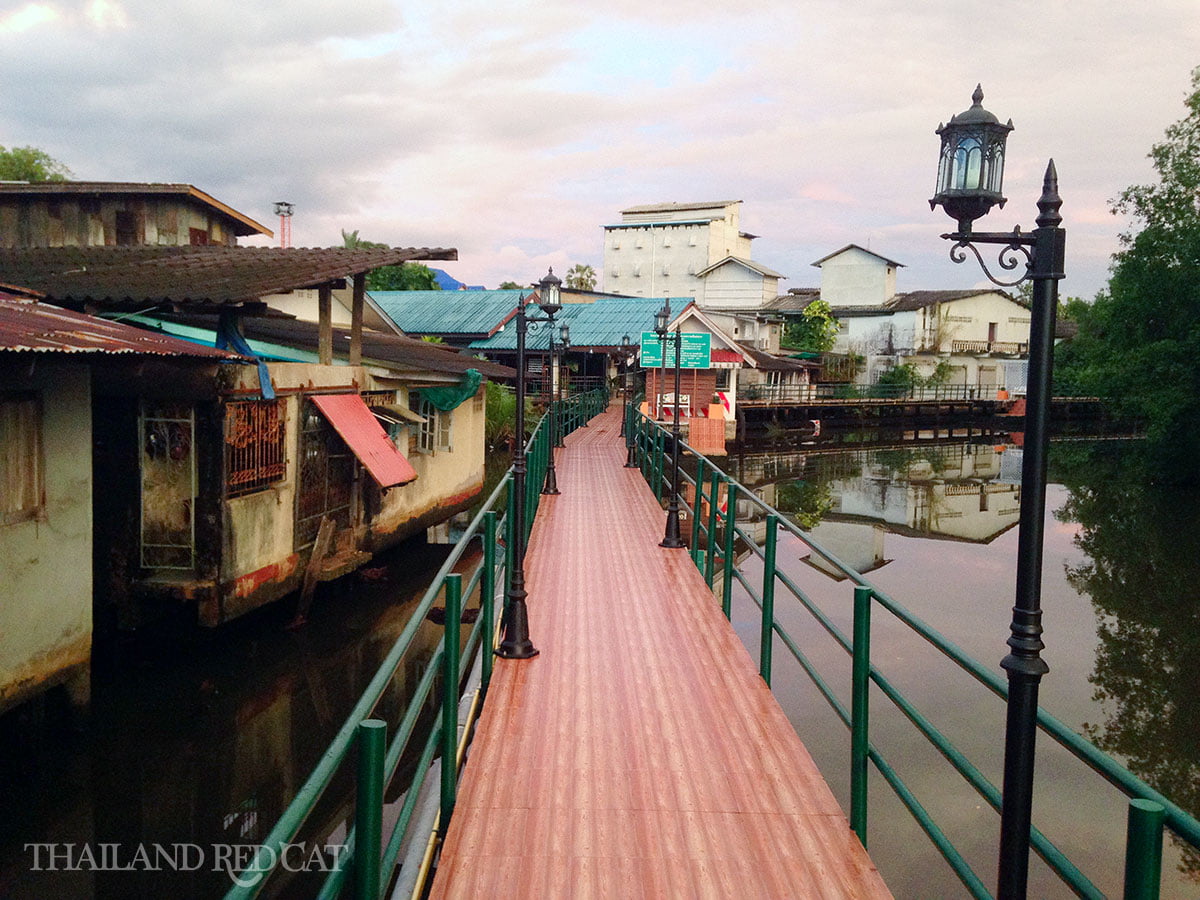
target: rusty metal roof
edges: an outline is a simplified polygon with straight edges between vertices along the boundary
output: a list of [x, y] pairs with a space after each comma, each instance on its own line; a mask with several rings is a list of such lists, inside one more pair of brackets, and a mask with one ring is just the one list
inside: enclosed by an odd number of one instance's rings
[[53, 306], [18, 298], [9, 293], [0, 293], [0, 352], [18, 352], [23, 351], [65, 353], [129, 354], [243, 360], [239, 355]]
[[144, 309], [162, 305], [207, 306], [253, 302], [268, 294], [313, 287], [385, 266], [412, 260], [458, 259], [454, 248], [374, 248], [370, 249], [221, 247], [211, 245], [178, 247], [75, 247], [20, 249], [0, 249], [0, 282], [19, 284], [44, 293], [50, 299], [71, 306], [93, 305], [113, 309]]

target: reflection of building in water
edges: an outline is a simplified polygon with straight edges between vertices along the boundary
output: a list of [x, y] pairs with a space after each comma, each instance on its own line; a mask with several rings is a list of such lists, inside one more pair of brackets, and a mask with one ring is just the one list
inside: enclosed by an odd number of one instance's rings
[[988, 543], [1019, 521], [1019, 485], [1000, 482], [1003, 453], [988, 445], [959, 444], [916, 451], [868, 451], [861, 477], [830, 482], [834, 505], [827, 519], [835, 521], [868, 520], [881, 522], [892, 532]]
[[[831, 453], [809, 448], [804, 453], [748, 454], [737, 458], [734, 469], [738, 477], [764, 501], [803, 525], [808, 518], [814, 539], [840, 561], [864, 573], [888, 564], [884, 548], [885, 532], [937, 539], [989, 543], [1018, 522], [1020, 486], [1007, 478], [1015, 467], [1019, 473], [1019, 449], [965, 441], [916, 447], [900, 445]], [[765, 532], [765, 514], [756, 506], [744, 500], [738, 504], [738, 523], [746, 534], [761, 544]], [[837, 578], [836, 568], [814, 554], [806, 558], [806, 563]]]

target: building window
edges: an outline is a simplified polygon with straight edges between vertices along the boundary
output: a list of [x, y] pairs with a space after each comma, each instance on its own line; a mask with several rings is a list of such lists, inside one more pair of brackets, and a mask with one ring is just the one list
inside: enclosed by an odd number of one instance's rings
[[134, 245], [138, 243], [138, 222], [134, 211], [118, 210], [115, 213], [115, 236], [116, 244], [122, 246]]
[[619, 266], [613, 264], [611, 271], [611, 275], [614, 277], [619, 277], [620, 273]]
[[662, 275], [666, 276], [670, 275], [670, 263], [664, 263], [662, 267]]
[[209, 244], [209, 236], [207, 231], [203, 229], [193, 228], [189, 228], [189, 244], [194, 245], [201, 246]]
[[418, 401], [416, 409], [417, 414], [424, 417], [425, 421], [419, 427], [417, 443], [417, 451], [423, 453], [433, 453], [435, 449], [435, 444], [438, 434], [438, 425], [439, 411], [426, 399], [422, 396]]
[[225, 474], [227, 496], [234, 497], [260, 491], [283, 479], [286, 474], [284, 400], [266, 401], [237, 401], [226, 404], [224, 428]]
[[189, 570], [193, 568], [195, 541], [195, 500], [197, 492], [194, 440], [195, 434], [195, 416], [191, 407], [183, 403], [142, 407], [140, 424], [141, 444], [141, 561], [144, 568]]
[[42, 417], [39, 399], [33, 393], [0, 394], [0, 524], [9, 524], [36, 518], [44, 512], [44, 467], [42, 441]]
[[697, 236], [695, 230], [689, 229], [689, 235], [688, 246], [693, 247], [697, 246]]
[[641, 269], [642, 267], [640, 263], [634, 263], [632, 270], [632, 275], [635, 277], [641, 277]]
[[725, 391], [729, 390], [730, 382], [730, 369], [717, 369], [715, 375], [715, 389], [719, 391]]
[[636, 249], [643, 249], [643, 238], [639, 235], [635, 240], [635, 245], [634, 245]]
[[671, 246], [671, 240], [669, 232], [664, 234], [663, 242], [662, 246], [665, 248]]
[[620, 240], [618, 238], [614, 238], [610, 247], [614, 250], [619, 250], [621, 246]]
[[452, 411], [439, 411], [437, 418], [436, 449], [440, 451], [452, 452], [452, 430], [453, 418]]

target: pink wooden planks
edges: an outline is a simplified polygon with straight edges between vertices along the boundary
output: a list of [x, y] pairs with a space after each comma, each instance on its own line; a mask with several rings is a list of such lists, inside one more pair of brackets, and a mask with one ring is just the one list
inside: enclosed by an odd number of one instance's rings
[[659, 548], [665, 516], [636, 469], [625, 469], [618, 414], [612, 410], [570, 436], [557, 461], [560, 495], [543, 497], [526, 561], [531, 636], [541, 655], [526, 661], [498, 660], [433, 886], [433, 897], [610, 898], [883, 898], [891, 896], [792, 727], [685, 551]]

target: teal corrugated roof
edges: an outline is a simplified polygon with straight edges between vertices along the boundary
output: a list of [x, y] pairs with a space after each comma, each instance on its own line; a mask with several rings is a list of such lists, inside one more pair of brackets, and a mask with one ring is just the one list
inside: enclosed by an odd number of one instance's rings
[[[635, 346], [639, 343], [641, 332], [653, 330], [655, 313], [663, 306], [663, 297], [639, 297], [635, 298], [601, 297], [590, 303], [567, 303], [555, 316], [556, 328], [563, 323], [569, 324], [571, 346], [580, 348], [620, 346], [622, 336], [628, 335]], [[516, 351], [516, 336], [515, 323], [510, 325], [490, 338], [473, 342], [470, 348], [488, 351]], [[525, 344], [529, 350], [548, 350], [549, 337], [544, 327], [530, 327]], [[680, 312], [693, 298], [671, 298], [672, 314]], [[542, 317], [541, 311], [535, 304], [527, 307], [527, 315]]]
[[516, 309], [525, 291], [514, 289], [478, 291], [372, 291], [368, 293], [374, 304], [406, 334], [419, 335], [488, 335], [501, 325]]

